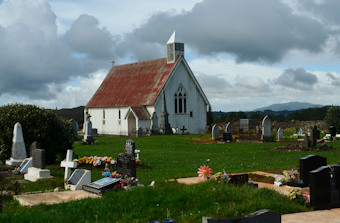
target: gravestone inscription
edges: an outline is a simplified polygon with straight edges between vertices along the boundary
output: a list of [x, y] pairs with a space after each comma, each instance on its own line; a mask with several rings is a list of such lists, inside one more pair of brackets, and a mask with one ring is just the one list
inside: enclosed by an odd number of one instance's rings
[[45, 150], [41, 149], [34, 149], [32, 152], [32, 166], [36, 168], [43, 169], [45, 168]]
[[125, 141], [125, 153], [131, 155], [129, 156], [135, 157], [135, 142], [133, 140], [129, 139]]
[[123, 178], [128, 177], [136, 177], [136, 165], [135, 158], [128, 154], [122, 154], [117, 157], [117, 173], [122, 174]]

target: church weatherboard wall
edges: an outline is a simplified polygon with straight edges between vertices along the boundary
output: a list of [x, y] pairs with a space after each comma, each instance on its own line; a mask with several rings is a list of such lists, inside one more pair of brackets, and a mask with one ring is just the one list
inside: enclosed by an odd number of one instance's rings
[[184, 43], [175, 43], [175, 32], [170, 38], [167, 44], [168, 53], [167, 57], [158, 59], [122, 65], [113, 66], [101, 85], [88, 103], [83, 114], [90, 114], [93, 128], [97, 128], [99, 134], [131, 135], [135, 135], [138, 129], [142, 128], [144, 133], [151, 133], [152, 129], [160, 130], [162, 109], [165, 105], [162, 102], [162, 90], [164, 94], [167, 113], [169, 114], [168, 119], [171, 127], [180, 129], [185, 125], [186, 132], [195, 133], [204, 133], [206, 125], [206, 114], [209, 102], [184, 57]]

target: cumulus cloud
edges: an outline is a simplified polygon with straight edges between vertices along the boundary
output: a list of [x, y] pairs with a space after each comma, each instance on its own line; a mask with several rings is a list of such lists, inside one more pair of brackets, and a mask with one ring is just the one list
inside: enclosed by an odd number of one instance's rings
[[6, 93], [11, 95], [24, 96], [34, 99], [50, 99], [55, 97], [57, 92], [51, 89], [60, 89], [71, 77], [80, 76], [86, 77], [91, 73], [105, 66], [110, 66], [109, 62], [113, 54], [111, 50], [113, 46], [113, 40], [111, 35], [104, 29], [100, 29], [95, 18], [85, 15], [80, 16], [64, 37], [57, 35], [56, 17], [48, 4], [42, 0], [29, 1], [22, 0], [6, 1], [0, 4], [0, 53], [0, 92], [0, 96]]
[[316, 75], [306, 71], [305, 69], [301, 68], [294, 69], [290, 68], [289, 69], [285, 69], [281, 75], [273, 82], [279, 85], [289, 88], [291, 88], [299, 90], [308, 90], [312, 89], [314, 84], [316, 84], [318, 80]]
[[264, 82], [261, 78], [257, 77], [248, 76], [244, 76], [242, 77], [238, 77], [235, 81], [235, 88], [239, 89], [239, 93], [241, 93], [241, 91], [245, 92], [242, 94], [246, 93], [250, 94], [251, 92], [254, 96], [254, 94], [259, 94], [266, 93], [270, 92], [270, 88], [269, 84]]
[[[323, 45], [328, 38], [327, 30], [316, 20], [293, 13], [291, 8], [280, 1], [264, 0], [252, 1], [254, 0], [243, 0], [245, 1], [233, 0], [228, 1], [220, 0], [206, 0], [201, 3], [196, 4], [191, 11], [178, 14], [170, 12], [164, 12], [156, 14], [149, 19], [145, 24], [128, 34], [125, 38], [128, 43], [133, 43], [140, 46], [154, 42], [163, 46], [174, 30], [184, 39], [186, 44], [201, 54], [210, 55], [220, 53], [227, 53], [235, 56], [238, 62], [259, 62], [272, 63], [279, 62], [289, 51], [294, 49], [306, 51], [314, 53], [322, 51]], [[143, 48], [139, 49], [134, 47], [131, 51], [147, 58], [154, 54], [148, 54], [148, 51]]]
[[340, 86], [340, 75], [329, 73], [327, 73], [327, 76], [331, 84], [332, 85], [338, 87]]

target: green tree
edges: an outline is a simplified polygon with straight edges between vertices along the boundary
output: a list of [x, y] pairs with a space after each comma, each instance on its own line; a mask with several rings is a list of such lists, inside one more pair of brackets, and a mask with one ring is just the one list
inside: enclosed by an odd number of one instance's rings
[[333, 107], [329, 108], [326, 114], [325, 121], [331, 126], [335, 126], [339, 132], [340, 126], [340, 107], [338, 106], [331, 106]]
[[211, 106], [209, 106], [209, 109], [207, 113], [207, 125], [209, 125], [213, 123], [214, 122], [214, 118], [211, 108]]
[[41, 146], [45, 151], [45, 157], [47, 165], [55, 161], [55, 155], [59, 153], [66, 154], [67, 149], [72, 148], [73, 141], [72, 132], [72, 127], [70, 122], [61, 119], [50, 110], [40, 108], [34, 105], [12, 104], [14, 105], [7, 105], [0, 107], [0, 160], [4, 160], [9, 158], [11, 154], [11, 150], [14, 124], [18, 122], [21, 124], [26, 148], [28, 155], [30, 146], [35, 141], [41, 142]]

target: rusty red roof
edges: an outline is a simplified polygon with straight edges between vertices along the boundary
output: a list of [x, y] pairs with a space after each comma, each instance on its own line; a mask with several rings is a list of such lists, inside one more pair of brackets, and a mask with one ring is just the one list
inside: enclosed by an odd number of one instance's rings
[[131, 107], [131, 108], [138, 118], [140, 120], [150, 120], [151, 117], [148, 111], [145, 106], [139, 106], [137, 107]]
[[163, 87], [180, 58], [179, 56], [175, 63], [167, 64], [167, 59], [163, 58], [115, 66], [113, 67], [87, 105], [86, 108], [105, 107], [135, 106], [153, 105], [155, 102]]

